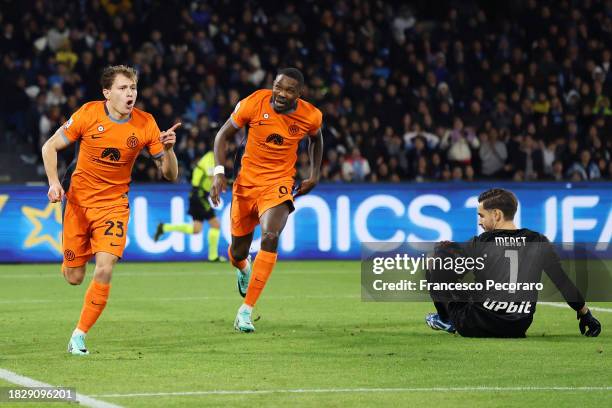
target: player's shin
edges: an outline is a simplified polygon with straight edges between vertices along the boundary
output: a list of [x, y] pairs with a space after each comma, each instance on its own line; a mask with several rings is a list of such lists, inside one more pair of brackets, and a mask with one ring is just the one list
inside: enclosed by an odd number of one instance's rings
[[269, 277], [275, 265], [277, 257], [276, 253], [260, 250], [255, 259], [253, 266], [252, 273], [244, 303], [252, 307], [254, 306], [262, 292]]
[[76, 328], [86, 334], [93, 325], [94, 325], [106, 306], [109, 295], [111, 284], [103, 283], [93, 280], [92, 281], [86, 292], [79, 322]]

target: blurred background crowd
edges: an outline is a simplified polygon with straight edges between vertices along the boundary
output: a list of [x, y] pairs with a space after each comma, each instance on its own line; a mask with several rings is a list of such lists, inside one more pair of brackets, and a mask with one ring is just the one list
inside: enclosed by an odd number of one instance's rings
[[[140, 72], [138, 107], [152, 113], [163, 131], [177, 121], [183, 122], [176, 147], [183, 182], [189, 178], [192, 166], [211, 146], [215, 131], [228, 117], [237, 102], [258, 88], [270, 88], [277, 69], [291, 65], [303, 70], [306, 80], [305, 98], [323, 110], [325, 147], [322, 179], [332, 182], [465, 181], [489, 179], [522, 180], [612, 180], [612, 69], [612, 0], [552, 1], [518, 0], [507, 2], [471, 1], [415, 1], [410, 3], [359, 0], [278, 2], [272, 1], [36, 0], [0, 1], [0, 84], [4, 95], [0, 99], [0, 137], [3, 147], [0, 181], [31, 180], [45, 180], [39, 148], [83, 102], [102, 99], [98, 73], [105, 65], [130, 64]], [[156, 180], [156, 170], [149, 159], [142, 155], [135, 166], [133, 181]], [[304, 144], [297, 156], [297, 177], [308, 177], [308, 158]], [[230, 149], [237, 151], [245, 135], [240, 133]], [[74, 153], [69, 149], [61, 159], [64, 168]], [[234, 155], [229, 153], [226, 167], [231, 171]]]

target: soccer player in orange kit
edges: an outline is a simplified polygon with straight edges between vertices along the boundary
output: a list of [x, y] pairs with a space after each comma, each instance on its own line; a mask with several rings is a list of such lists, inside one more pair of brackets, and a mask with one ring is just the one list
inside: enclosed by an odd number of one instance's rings
[[[84, 279], [88, 260], [95, 255], [95, 267], [92, 281], [86, 292], [80, 318], [68, 344], [68, 352], [75, 355], [89, 355], [85, 343], [85, 335], [94, 324], [105, 308], [109, 295], [111, 278], [114, 265], [122, 256], [126, 242], [129, 213], [128, 191], [134, 162], [142, 149], [147, 148], [156, 165], [166, 179], [174, 181], [178, 174], [178, 163], [173, 149], [176, 139], [175, 129], [181, 124], [176, 124], [166, 131], [160, 131], [152, 115], [134, 107], [137, 96], [137, 72], [132, 68], [121, 65], [104, 68], [101, 78], [102, 89], [105, 100], [85, 103], [43, 146], [42, 154], [49, 183], [48, 197], [51, 202], [60, 202], [66, 197], [63, 219], [63, 257], [62, 272], [66, 280], [73, 285], [80, 285]], [[57, 152], [77, 141], [78, 158], [65, 192], [58, 178], [57, 165]]]
[[[299, 142], [305, 137], [309, 137], [310, 176], [299, 185], [294, 197], [306, 194], [314, 188], [319, 181], [322, 156], [323, 140], [321, 129], [322, 123], [322, 113], [315, 106], [299, 98], [305, 82], [302, 74], [297, 68], [286, 68], [279, 71], [275, 79], [272, 90], [258, 90], [239, 102], [234, 111], [216, 135], [214, 147], [215, 160], [214, 179], [210, 196], [216, 206], [219, 202], [219, 193], [226, 190], [226, 178], [224, 174], [227, 140], [233, 137], [244, 126], [247, 130], [247, 140], [240, 171], [232, 187], [231, 224], [232, 243], [228, 252], [231, 262], [237, 269], [239, 292], [245, 299], [237, 314], [234, 327], [241, 332], [251, 332], [255, 330], [251, 317], [252, 311], [276, 263], [279, 236], [285, 226], [289, 214], [294, 210], [293, 191], [296, 159]], [[257, 224], [262, 224], [261, 247], [251, 268], [249, 250], [253, 237], [253, 232]]]

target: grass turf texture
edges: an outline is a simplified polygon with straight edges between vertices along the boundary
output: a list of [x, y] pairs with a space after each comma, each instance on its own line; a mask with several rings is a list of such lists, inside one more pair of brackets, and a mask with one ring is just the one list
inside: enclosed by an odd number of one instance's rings
[[[69, 356], [64, 350], [77, 318], [93, 266], [89, 264], [88, 279], [79, 287], [68, 286], [59, 273], [59, 265], [0, 265], [0, 367], [50, 384], [76, 387], [80, 393], [128, 407], [153, 407], [248, 406], [292, 404], [302, 406], [366, 406], [379, 405], [424, 406], [521, 406], [530, 405], [563, 407], [612, 405], [612, 390], [536, 391], [500, 391], [291, 393], [126, 397], [95, 397], [110, 394], [236, 390], [458, 387], [560, 387], [611, 386], [612, 313], [594, 312], [603, 324], [603, 333], [596, 339], [580, 337], [573, 310], [540, 306], [526, 340], [467, 339], [430, 330], [424, 323], [424, 315], [434, 309], [429, 303], [365, 303], [360, 301], [360, 275], [358, 262], [279, 262], [255, 312], [257, 333], [240, 335], [231, 327], [241, 299], [236, 291], [235, 275], [229, 264], [179, 263], [119, 263], [114, 274], [111, 295], [107, 309], [86, 340], [92, 354], [86, 357]], [[612, 307], [611, 303], [600, 303], [601, 307]]]

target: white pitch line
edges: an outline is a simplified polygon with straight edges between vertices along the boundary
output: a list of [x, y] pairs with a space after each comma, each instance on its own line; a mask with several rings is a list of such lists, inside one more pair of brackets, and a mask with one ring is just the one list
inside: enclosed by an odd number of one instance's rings
[[[13, 384], [29, 388], [38, 387], [55, 387], [52, 385], [38, 381], [28, 377], [23, 376], [8, 370], [0, 368], [0, 379], [2, 379]], [[95, 399], [89, 396], [78, 393], [77, 392], [76, 397], [77, 400], [82, 406], [94, 408], [122, 408], [122, 406]]]
[[[571, 307], [570, 306], [564, 303], [548, 302], [538, 302], [538, 305], [541, 305], [554, 307], [561, 308], [565, 308], [569, 309]], [[593, 311], [608, 313], [612, 313], [612, 308], [597, 307], [597, 306], [592, 307], [587, 304], [588, 308]]]
[[426, 387], [420, 388], [416, 387], [410, 388], [340, 388], [318, 389], [283, 389], [261, 390], [216, 390], [206, 391], [172, 392], [140, 393], [112, 394], [105, 394], [95, 395], [95, 397], [116, 398], [150, 397], [171, 396], [225, 395], [273, 394], [277, 393], [282, 394], [337, 393], [376, 393], [399, 392], [522, 392], [545, 391], [612, 391], [612, 386], [604, 386], [596, 387], [592, 386], [578, 387], [552, 386], [548, 387], [542, 386], [540, 387]]

